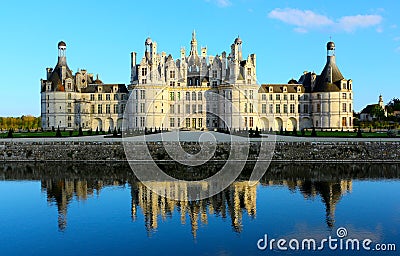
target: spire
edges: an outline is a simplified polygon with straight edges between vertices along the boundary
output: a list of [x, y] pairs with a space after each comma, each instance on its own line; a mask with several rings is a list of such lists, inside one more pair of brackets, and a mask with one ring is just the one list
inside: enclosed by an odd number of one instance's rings
[[198, 54], [197, 47], [197, 43], [196, 34], [195, 30], [193, 30], [192, 35], [191, 46], [190, 55], [197, 56]]

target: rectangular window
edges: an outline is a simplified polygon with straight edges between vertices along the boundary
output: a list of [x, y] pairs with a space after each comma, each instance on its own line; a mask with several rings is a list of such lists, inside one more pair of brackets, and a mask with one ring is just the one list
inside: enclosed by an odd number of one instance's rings
[[276, 100], [280, 100], [280, 94], [276, 94]]
[[106, 94], [106, 100], [110, 100], [110, 94]]
[[267, 112], [267, 108], [266, 104], [262, 104], [262, 113], [266, 113]]
[[347, 112], [346, 106], [348, 105], [346, 103], [342, 103], [342, 110], [343, 112]]
[[72, 120], [71, 116], [68, 116], [68, 121], [71, 121]]
[[250, 76], [251, 76], [252, 70], [253, 69], [249, 68], [247, 70], [247, 75]]
[[247, 107], [247, 103], [244, 103], [244, 113], [247, 113], [248, 111]]
[[199, 104], [198, 106], [198, 110], [197, 108], [199, 114], [202, 114], [203, 110], [201, 109], [203, 108], [201, 104]]
[[266, 94], [262, 94], [262, 100], [264, 100], [265, 102], [266, 98]]
[[276, 104], [276, 109], [275, 113], [280, 113], [281, 111], [280, 110], [280, 106], [281, 108], [280, 104]]
[[217, 78], [217, 70], [213, 70], [212, 72], [212, 76], [213, 78]]
[[125, 110], [125, 104], [121, 104], [121, 113], [123, 114]]
[[147, 68], [142, 68], [141, 72], [142, 74], [142, 76], [147, 76]]
[[198, 100], [202, 100], [202, 92], [198, 92], [198, 97], [197, 98]]
[[192, 106], [192, 114], [195, 114], [196, 112], [196, 106], [194, 103]]
[[175, 113], [175, 110], [174, 105], [171, 104], [170, 107], [170, 113], [173, 114]]
[[213, 87], [217, 87], [217, 81], [212, 81], [212, 85]]
[[71, 107], [71, 103], [69, 101], [68, 106], [69, 107]]
[[318, 104], [317, 103], [316, 112], [321, 112], [321, 106], [322, 105]]
[[94, 114], [95, 112], [95, 105], [91, 105], [91, 113]]
[[192, 92], [192, 100], [196, 100], [196, 92]]
[[273, 104], [270, 104], [269, 107], [269, 113], [271, 113], [272, 115], [273, 111]]
[[249, 105], [249, 112], [252, 113], [253, 113], [253, 105], [251, 102]]
[[188, 104], [186, 104], [186, 114], [190, 114], [190, 105]]
[[98, 94], [98, 100], [101, 101], [102, 99], [102, 94]]
[[293, 94], [290, 95], [290, 100], [295, 100], [295, 95]]
[[347, 118], [346, 117], [342, 117], [342, 126], [347, 126]]
[[181, 110], [180, 105], [177, 105], [177, 113], [180, 114], [181, 112]]
[[186, 128], [190, 128], [190, 118], [186, 118]]
[[144, 90], [140, 90], [140, 97], [141, 99], [145, 99], [146, 96], [145, 95], [146, 91]]
[[308, 104], [304, 104], [303, 109], [304, 109], [304, 113], [309, 113], [309, 109]]
[[180, 100], [181, 98], [181, 93], [179, 92], [177, 92], [177, 99]]
[[190, 99], [190, 93], [188, 92], [186, 92], [185, 96], [187, 101], [191, 100]]
[[109, 114], [110, 114], [110, 104], [106, 104], [106, 113]]
[[102, 105], [100, 104], [98, 104], [98, 112], [96, 113], [101, 114], [102, 114]]
[[114, 104], [113, 109], [114, 107], [113, 111], [114, 109], [113, 113], [117, 114], [118, 112], [118, 105], [116, 104]]
[[273, 95], [271, 93], [269, 96], [269, 100], [272, 101], [273, 99]]
[[201, 128], [203, 125], [203, 120], [202, 122], [203, 119], [202, 118], [198, 118], [198, 128]]
[[170, 79], [175, 79], [175, 71], [174, 70], [170, 70]]
[[249, 126], [252, 127], [253, 127], [253, 117], [250, 117], [249, 120]]
[[175, 119], [174, 118], [170, 118], [170, 127], [174, 127], [175, 125]]
[[70, 93], [68, 93], [68, 100], [71, 100], [72, 98]]
[[288, 99], [287, 94], [284, 94], [284, 100], [286, 101]]
[[170, 86], [175, 86], [175, 81], [170, 81]]
[[141, 127], [145, 127], [145, 117], [140, 117], [140, 125]]
[[[349, 104], [349, 112], [352, 112], [352, 104]], [[351, 124], [350, 123], [350, 125], [351, 125]]]
[[145, 113], [145, 103], [140, 103], [140, 113]]
[[247, 79], [247, 84], [251, 84], [251, 79]]
[[114, 94], [114, 100], [119, 100], [118, 94]]
[[175, 93], [174, 92], [170, 92], [170, 101], [175, 101]]
[[284, 113], [288, 113], [288, 108], [287, 104], [284, 104], [283, 107], [283, 111]]
[[347, 94], [346, 93], [342, 93], [342, 99], [346, 99], [347, 98]]
[[68, 127], [72, 127], [72, 124], [70, 123], [68, 123]]
[[253, 90], [250, 90], [249, 93], [249, 98], [252, 99], [253, 99]]
[[295, 113], [295, 104], [290, 104], [290, 113]]
[[248, 125], [247, 119], [248, 121], [247, 117], [244, 117], [244, 126], [247, 127]]
[[181, 126], [180, 119], [181, 118], [177, 118], [177, 126], [180, 127]]

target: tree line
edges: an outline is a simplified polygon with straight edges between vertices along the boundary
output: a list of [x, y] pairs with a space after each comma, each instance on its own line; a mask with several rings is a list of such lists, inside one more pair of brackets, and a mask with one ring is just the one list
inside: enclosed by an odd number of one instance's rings
[[23, 115], [20, 117], [0, 117], [0, 129], [3, 130], [7, 130], [11, 129], [16, 130], [33, 130], [40, 129], [41, 127], [41, 117], [36, 117], [29, 115]]

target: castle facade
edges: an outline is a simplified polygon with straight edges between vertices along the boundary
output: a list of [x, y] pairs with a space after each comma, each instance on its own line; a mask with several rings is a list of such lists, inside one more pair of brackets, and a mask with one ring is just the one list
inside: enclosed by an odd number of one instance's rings
[[131, 53], [131, 76], [129, 85], [117, 84], [105, 84], [85, 70], [79, 70], [74, 75], [66, 63], [66, 45], [63, 41], [58, 44], [59, 53], [57, 66], [53, 69], [47, 67], [47, 79], [41, 81], [42, 109], [42, 126], [46, 129], [57, 127], [69, 129], [99, 129], [103, 130], [121, 128], [123, 117], [127, 123], [126, 127], [134, 129], [157, 128], [169, 129], [212, 130], [219, 128], [239, 129], [290, 130], [315, 127], [320, 129], [353, 130], [353, 103], [352, 80], [345, 79], [336, 64], [335, 45], [332, 41], [327, 43], [327, 61], [320, 75], [310, 72], [304, 72], [298, 80], [292, 79], [284, 84], [259, 84], [257, 78], [256, 54], [251, 54], [244, 58], [242, 54], [243, 41], [238, 37], [233, 42], [228, 53], [224, 51], [219, 55], [211, 56], [207, 54], [207, 47], [202, 47], [198, 52], [198, 44], [195, 32], [193, 31], [189, 53], [182, 47], [179, 58], [175, 59], [164, 52], [158, 53], [157, 43], [150, 38], [146, 38], [144, 56], [138, 60], [136, 51]]

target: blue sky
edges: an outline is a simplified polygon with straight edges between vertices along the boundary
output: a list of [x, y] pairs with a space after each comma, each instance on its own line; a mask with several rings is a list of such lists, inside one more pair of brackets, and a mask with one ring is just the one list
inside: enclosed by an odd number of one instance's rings
[[144, 49], [144, 40], [149, 36], [158, 43], [159, 52], [164, 51], [177, 57], [182, 46], [189, 50], [192, 29], [196, 30], [199, 46], [208, 46], [208, 54], [213, 55], [229, 50], [231, 44], [238, 34], [242, 38], [244, 57], [253, 52], [257, 54], [257, 70], [259, 83], [284, 83], [293, 78], [298, 79], [304, 70], [321, 73], [326, 60], [326, 44], [331, 36], [336, 45], [337, 64], [345, 77], [353, 79], [355, 110], [359, 111], [367, 104], [377, 102], [379, 93], [383, 95], [385, 102], [400, 95], [397, 82], [400, 69], [400, 19], [398, 15], [400, 1], [365, 1], [309, 1], [221, 0], [151, 1], [51, 1], [1, 1], [0, 6], [0, 89], [0, 116], [40, 115], [40, 79], [45, 77], [45, 67], [55, 67], [57, 59], [57, 43], [63, 39], [67, 44], [67, 59], [69, 67], [75, 72], [80, 67], [100, 76], [104, 83], [130, 83], [130, 51], [136, 51], [141, 59]]

